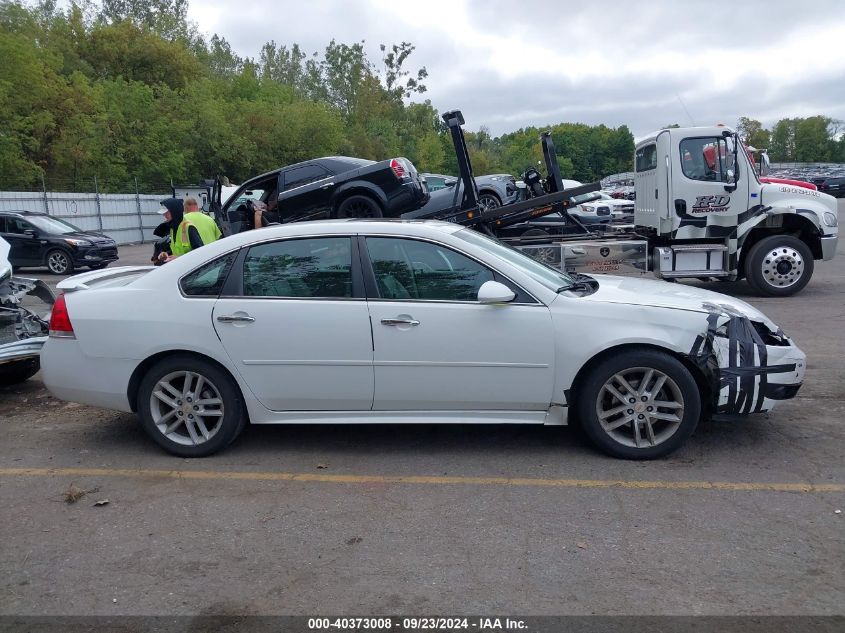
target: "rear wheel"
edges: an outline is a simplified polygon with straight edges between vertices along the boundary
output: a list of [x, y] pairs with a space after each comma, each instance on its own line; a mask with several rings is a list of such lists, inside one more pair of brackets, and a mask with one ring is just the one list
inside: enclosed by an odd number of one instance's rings
[[337, 209], [336, 218], [381, 218], [383, 215], [381, 208], [377, 202], [368, 196], [364, 195], [352, 195], [341, 202]]
[[687, 440], [697, 426], [701, 411], [701, 395], [695, 380], [683, 364], [668, 354], [655, 350], [626, 350], [603, 361], [591, 371], [582, 383], [577, 395], [577, 406], [580, 422], [585, 432], [598, 448], [611, 456], [629, 459], [652, 459], [665, 456], [677, 449]]
[[12, 385], [25, 381], [34, 375], [39, 371], [40, 365], [38, 358], [28, 359], [10, 362], [0, 365], [0, 386]]
[[788, 296], [796, 293], [805, 287], [812, 276], [814, 269], [813, 255], [806, 243], [795, 237], [787, 235], [775, 235], [764, 238], [753, 246], [749, 252], [745, 261], [745, 276], [752, 288], [765, 296]]
[[143, 428], [152, 439], [170, 453], [183, 457], [204, 457], [223, 449], [239, 435], [246, 422], [243, 400], [235, 382], [224, 370], [205, 360], [190, 356], [173, 356], [160, 361], [149, 370], [140, 384], [138, 396], [139, 414]]
[[69, 254], [65, 251], [61, 249], [55, 249], [48, 252], [46, 258], [46, 264], [51, 273], [56, 274], [68, 274], [72, 273], [74, 268], [73, 261]]

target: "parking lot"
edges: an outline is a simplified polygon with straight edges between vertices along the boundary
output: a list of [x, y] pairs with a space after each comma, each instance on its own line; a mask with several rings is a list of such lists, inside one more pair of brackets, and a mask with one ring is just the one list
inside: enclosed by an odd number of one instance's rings
[[[841, 615], [845, 601], [845, 515], [845, 411], [845, 244], [840, 243], [837, 259], [819, 263], [810, 285], [794, 298], [755, 297], [744, 283], [697, 284], [739, 297], [762, 309], [809, 355], [803, 390], [767, 418], [702, 424], [685, 447], [667, 459], [651, 462], [616, 461], [594, 451], [576, 429], [553, 427], [343, 425], [254, 427], [222, 454], [203, 459], [178, 459], [165, 454], [142, 433], [134, 416], [54, 400], [37, 377], [0, 393], [0, 614], [228, 614], [520, 614]], [[148, 263], [152, 245], [120, 247], [121, 263]], [[59, 278], [40, 272], [35, 275], [54, 285]], [[840, 221], [845, 217], [845, 200], [839, 200]], [[80, 498], [68, 504], [66, 492]]]

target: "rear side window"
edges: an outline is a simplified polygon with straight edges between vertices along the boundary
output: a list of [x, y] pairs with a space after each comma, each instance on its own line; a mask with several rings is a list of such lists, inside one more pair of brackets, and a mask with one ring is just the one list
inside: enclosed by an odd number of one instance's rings
[[650, 144], [637, 149], [635, 157], [636, 166], [635, 167], [636, 172], [641, 172], [655, 169], [657, 164], [657, 157], [656, 144]]
[[237, 250], [214, 260], [204, 265], [182, 278], [180, 286], [184, 294], [190, 296], [218, 296], [221, 292], [228, 274], [237, 255]]
[[321, 167], [316, 165], [309, 165], [292, 169], [284, 173], [284, 189], [287, 190], [307, 184], [328, 177], [329, 174]]
[[443, 246], [411, 239], [387, 238], [367, 238], [367, 247], [381, 298], [388, 299], [462, 301], [477, 301], [478, 291], [482, 284], [495, 278], [492, 271], [475, 261]]
[[250, 248], [244, 262], [243, 284], [244, 296], [302, 298], [351, 298], [353, 294], [351, 255], [351, 237], [326, 237], [322, 238], [293, 239], [257, 245]]

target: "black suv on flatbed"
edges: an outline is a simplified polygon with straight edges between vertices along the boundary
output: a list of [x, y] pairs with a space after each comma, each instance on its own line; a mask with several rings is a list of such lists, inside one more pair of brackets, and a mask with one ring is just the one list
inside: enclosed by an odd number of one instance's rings
[[1, 211], [0, 216], [0, 236], [10, 244], [9, 260], [14, 268], [47, 266], [52, 273], [59, 274], [71, 274], [76, 267], [87, 267], [93, 269], [103, 268], [111, 262], [118, 260], [118, 251], [116, 242], [111, 238], [101, 233], [82, 230], [59, 218], [40, 213], [25, 211]]
[[276, 212], [280, 223], [328, 218], [368, 218], [395, 217], [424, 205], [430, 197], [424, 180], [409, 160], [401, 157], [378, 162], [350, 157], [325, 157], [299, 163], [255, 177], [242, 185], [223, 206], [223, 220], [228, 222], [232, 233], [252, 227], [252, 211], [248, 201], [257, 200], [272, 205], [273, 200], [278, 200]]

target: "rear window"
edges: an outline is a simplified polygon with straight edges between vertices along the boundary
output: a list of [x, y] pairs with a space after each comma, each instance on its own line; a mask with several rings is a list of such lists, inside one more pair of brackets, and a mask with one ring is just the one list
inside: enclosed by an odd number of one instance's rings
[[636, 172], [641, 172], [651, 170], [656, 168], [657, 160], [656, 144], [650, 144], [637, 149], [635, 157], [635, 168]]

